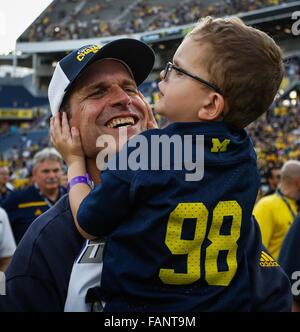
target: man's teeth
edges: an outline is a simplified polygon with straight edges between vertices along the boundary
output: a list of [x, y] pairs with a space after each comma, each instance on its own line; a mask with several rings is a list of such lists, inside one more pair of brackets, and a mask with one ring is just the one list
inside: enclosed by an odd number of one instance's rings
[[115, 128], [121, 126], [130, 125], [134, 125], [135, 122], [133, 117], [124, 117], [122, 118], [115, 118], [107, 123], [106, 127], [111, 128]]

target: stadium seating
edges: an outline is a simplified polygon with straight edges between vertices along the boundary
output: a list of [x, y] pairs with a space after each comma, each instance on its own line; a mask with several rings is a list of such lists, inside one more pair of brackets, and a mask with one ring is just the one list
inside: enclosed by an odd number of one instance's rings
[[48, 104], [47, 98], [43, 98], [35, 97], [23, 86], [19, 85], [14, 86], [6, 85], [0, 85], [0, 108], [30, 108]]
[[66, 40], [90, 38], [141, 32], [196, 22], [201, 16], [208, 15], [220, 16], [236, 14], [241, 12], [245, 12], [265, 7], [279, 4], [282, 0], [255, 0], [251, 1], [245, 0], [240, 1], [234, 0], [221, 1], [203, 0], [187, 0], [183, 1], [179, 0], [113, 0], [115, 1], [107, 0], [100, 2], [96, 0], [74, 0], [70, 1], [62, 0], [54, 0], [51, 4], [37, 20], [19, 37], [19, 42], [31, 42], [53, 40]]

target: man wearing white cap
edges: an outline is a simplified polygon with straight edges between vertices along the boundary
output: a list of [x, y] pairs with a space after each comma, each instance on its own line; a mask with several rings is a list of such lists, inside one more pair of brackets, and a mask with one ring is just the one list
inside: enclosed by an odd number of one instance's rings
[[[87, 167], [90, 176], [83, 177], [82, 181], [99, 183], [99, 172], [96, 166], [96, 157], [100, 150], [96, 146], [97, 138], [104, 133], [118, 138], [120, 126], [127, 126], [127, 136], [130, 137], [156, 125], [149, 106], [136, 88], [148, 77], [154, 63], [154, 52], [145, 44], [135, 39], [119, 39], [107, 44], [101, 48], [97, 45], [89, 45], [72, 52], [58, 63], [49, 86], [49, 98], [52, 114], [63, 111], [67, 112], [70, 123], [80, 129]], [[21, 242], [7, 271], [6, 278], [6, 297], [0, 297], [0, 311], [61, 311], [65, 310], [80, 311], [92, 310], [92, 304], [85, 303], [87, 289], [93, 286], [93, 276], [98, 282], [101, 265], [103, 244], [99, 242], [87, 242], [76, 232], [67, 194], [55, 205], [33, 223]]]

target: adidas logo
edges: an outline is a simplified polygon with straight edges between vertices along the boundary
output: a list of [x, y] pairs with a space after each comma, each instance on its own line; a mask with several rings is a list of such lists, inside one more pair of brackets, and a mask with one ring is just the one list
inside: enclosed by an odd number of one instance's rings
[[279, 266], [279, 264], [272, 258], [274, 257], [272, 257], [265, 252], [263, 250], [261, 253], [260, 262], [260, 266], [265, 267], [272, 267]]

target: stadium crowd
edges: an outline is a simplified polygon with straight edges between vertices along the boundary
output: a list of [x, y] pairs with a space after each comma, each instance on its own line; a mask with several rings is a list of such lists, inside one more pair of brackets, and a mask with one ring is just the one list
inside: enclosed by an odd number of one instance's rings
[[[255, 148], [258, 155], [258, 163], [262, 178], [262, 182], [265, 183], [265, 175], [269, 169], [275, 166], [281, 167], [283, 163], [289, 159], [296, 159], [300, 160], [300, 116], [299, 118], [300, 110], [299, 98], [295, 94], [294, 99], [285, 99], [280, 101], [274, 102], [270, 110], [257, 121], [255, 125], [251, 125], [248, 127], [248, 131], [254, 142]], [[300, 62], [299, 58], [293, 58], [286, 62], [285, 67], [286, 76], [285, 77], [282, 84], [282, 92], [289, 86], [300, 80]]]
[[[209, 15], [218, 17], [219, 16], [230, 15], [254, 10], [280, 4], [285, 1], [277, 0], [244, 0], [240, 1], [234, 0], [224, 0], [216, 2], [212, 2], [208, 1], [208, 5], [205, 5], [198, 0], [175, 1], [158, 1], [144, 0], [136, 1], [132, 4], [123, 1], [104, 1], [100, 4], [94, 0], [89, 1], [79, 0], [65, 1], [67, 0], [59, 0], [52, 3], [38, 19], [20, 38], [19, 42], [29, 42], [59, 40], [68, 40], [99, 37], [105, 37], [115, 35], [128, 34], [154, 30], [178, 25], [182, 25], [195, 22], [199, 17]], [[106, 13], [110, 14], [108, 19]]]

